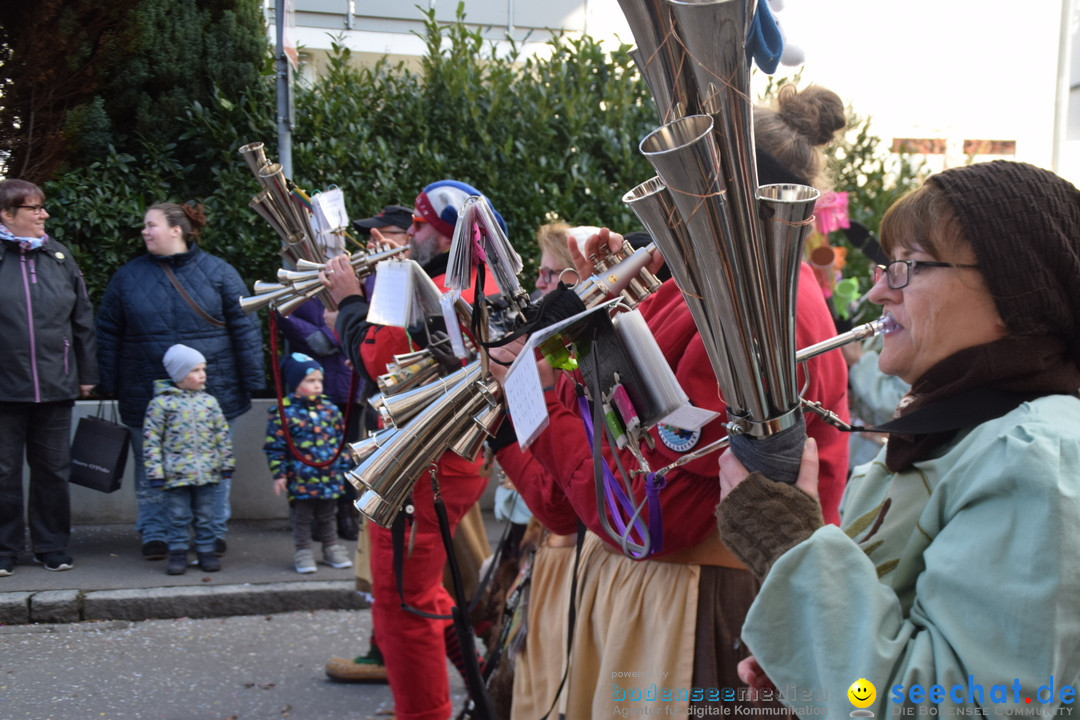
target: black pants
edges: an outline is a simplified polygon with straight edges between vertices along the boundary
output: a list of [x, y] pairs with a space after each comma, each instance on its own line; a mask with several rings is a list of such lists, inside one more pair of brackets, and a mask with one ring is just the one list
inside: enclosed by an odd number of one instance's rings
[[49, 403], [0, 403], [0, 556], [14, 557], [24, 546], [25, 533], [22, 471], [24, 456], [30, 472], [27, 514], [29, 522], [32, 552], [39, 553], [66, 551], [71, 532], [69, 485], [72, 401]]

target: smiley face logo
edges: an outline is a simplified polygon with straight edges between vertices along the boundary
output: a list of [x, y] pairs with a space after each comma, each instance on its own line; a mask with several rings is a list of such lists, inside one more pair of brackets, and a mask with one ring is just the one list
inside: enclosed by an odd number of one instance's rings
[[867, 708], [872, 704], [876, 698], [876, 689], [874, 685], [864, 678], [860, 678], [849, 687], [847, 694], [850, 702], [857, 708]]

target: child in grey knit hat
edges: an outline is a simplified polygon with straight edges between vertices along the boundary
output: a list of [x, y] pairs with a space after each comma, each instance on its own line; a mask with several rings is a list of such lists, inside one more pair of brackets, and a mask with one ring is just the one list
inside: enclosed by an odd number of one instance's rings
[[220, 560], [214, 554], [213, 510], [216, 487], [222, 477], [232, 477], [234, 461], [228, 424], [216, 399], [206, 391], [206, 364], [204, 356], [193, 348], [178, 344], [170, 347], [162, 360], [170, 379], [155, 381], [154, 396], [148, 406], [143, 427], [144, 459], [149, 485], [163, 488], [169, 509], [168, 554], [167, 574], [184, 574], [188, 562], [189, 538], [193, 527], [197, 563], [204, 572], [220, 571]]

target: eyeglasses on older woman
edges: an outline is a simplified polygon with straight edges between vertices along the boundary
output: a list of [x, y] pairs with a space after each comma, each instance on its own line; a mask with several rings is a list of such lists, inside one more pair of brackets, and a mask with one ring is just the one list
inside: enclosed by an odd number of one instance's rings
[[932, 261], [921, 261], [905, 259], [892, 261], [886, 265], [875, 265], [873, 279], [876, 284], [883, 275], [886, 276], [888, 287], [894, 290], [902, 289], [908, 285], [913, 274], [917, 274], [918, 269], [925, 268], [943, 268], [976, 269], [980, 266], [973, 264], [951, 263]]

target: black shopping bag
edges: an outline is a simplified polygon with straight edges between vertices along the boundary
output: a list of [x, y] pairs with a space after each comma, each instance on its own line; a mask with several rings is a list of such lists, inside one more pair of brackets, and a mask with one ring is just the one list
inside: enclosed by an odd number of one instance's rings
[[99, 407], [97, 415], [80, 418], [71, 447], [70, 483], [110, 494], [120, 488], [128, 454], [130, 439], [128, 428], [114, 419], [110, 420], [103, 418], [103, 402]]

